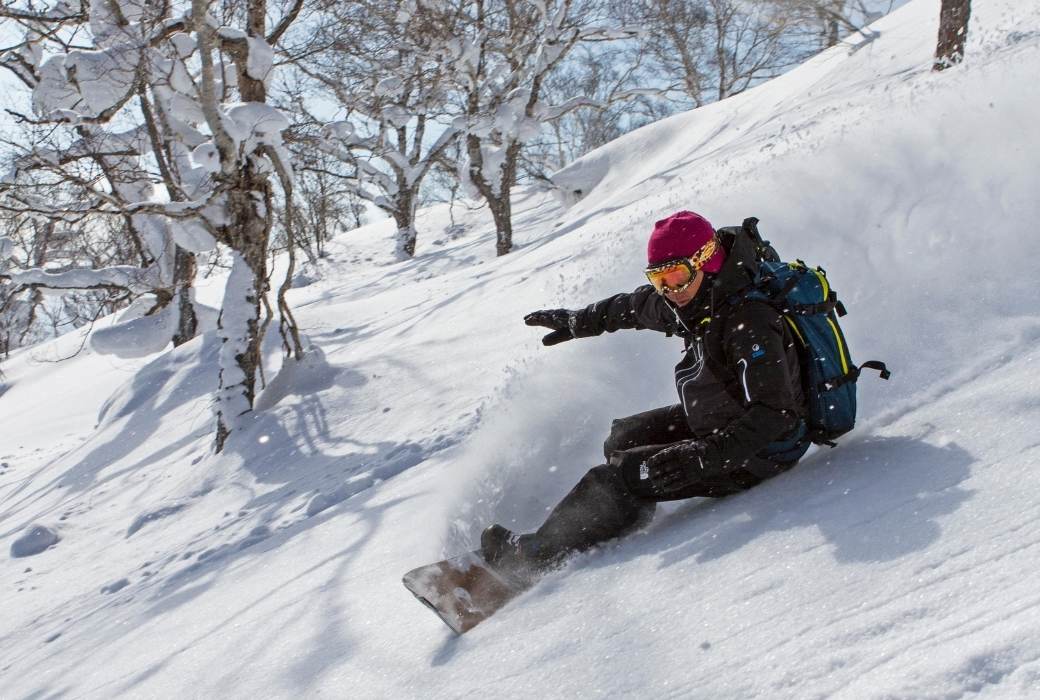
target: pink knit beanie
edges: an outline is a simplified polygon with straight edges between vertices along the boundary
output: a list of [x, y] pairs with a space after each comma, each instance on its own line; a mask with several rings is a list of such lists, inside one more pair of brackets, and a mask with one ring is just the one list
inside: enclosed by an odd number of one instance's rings
[[[698, 214], [683, 210], [656, 222], [648, 243], [648, 264], [652, 266], [677, 258], [691, 257], [713, 238], [716, 232], [708, 221]], [[717, 273], [721, 268], [726, 256], [724, 248], [720, 245], [713, 256], [705, 263], [702, 269], [708, 273]]]

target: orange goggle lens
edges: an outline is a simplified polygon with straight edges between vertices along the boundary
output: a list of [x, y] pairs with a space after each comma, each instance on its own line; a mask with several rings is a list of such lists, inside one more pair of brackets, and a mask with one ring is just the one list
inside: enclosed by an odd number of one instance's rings
[[677, 293], [683, 291], [693, 282], [696, 272], [688, 260], [683, 260], [646, 269], [646, 277], [660, 294], [667, 292]]
[[682, 258], [666, 262], [646, 269], [646, 275], [659, 294], [663, 294], [667, 292], [676, 293], [682, 292], [693, 282], [697, 272], [714, 256], [719, 244], [717, 237], [713, 237], [690, 258]]

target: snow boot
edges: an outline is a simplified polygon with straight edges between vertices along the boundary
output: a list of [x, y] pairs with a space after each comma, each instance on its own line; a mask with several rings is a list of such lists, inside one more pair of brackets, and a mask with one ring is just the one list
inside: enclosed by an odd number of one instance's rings
[[550, 568], [551, 559], [543, 556], [542, 548], [536, 536], [529, 534], [518, 535], [498, 524], [493, 524], [484, 530], [481, 536], [481, 554], [487, 563], [501, 573], [512, 576], [529, 583], [536, 579]]

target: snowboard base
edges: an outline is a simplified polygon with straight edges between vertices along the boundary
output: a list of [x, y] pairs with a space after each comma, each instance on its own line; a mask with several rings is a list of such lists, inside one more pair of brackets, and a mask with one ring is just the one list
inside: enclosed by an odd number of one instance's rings
[[529, 587], [532, 583], [507, 576], [491, 568], [482, 557], [480, 549], [472, 552], [414, 569], [403, 576], [403, 584], [417, 599], [432, 610], [457, 634], [463, 634], [490, 616]]

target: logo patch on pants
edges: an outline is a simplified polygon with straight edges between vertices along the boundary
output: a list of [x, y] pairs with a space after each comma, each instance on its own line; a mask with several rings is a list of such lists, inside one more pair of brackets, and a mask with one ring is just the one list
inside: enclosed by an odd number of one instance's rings
[[644, 480], [649, 479], [649, 468], [646, 462], [640, 463], [639, 472], [639, 479]]

